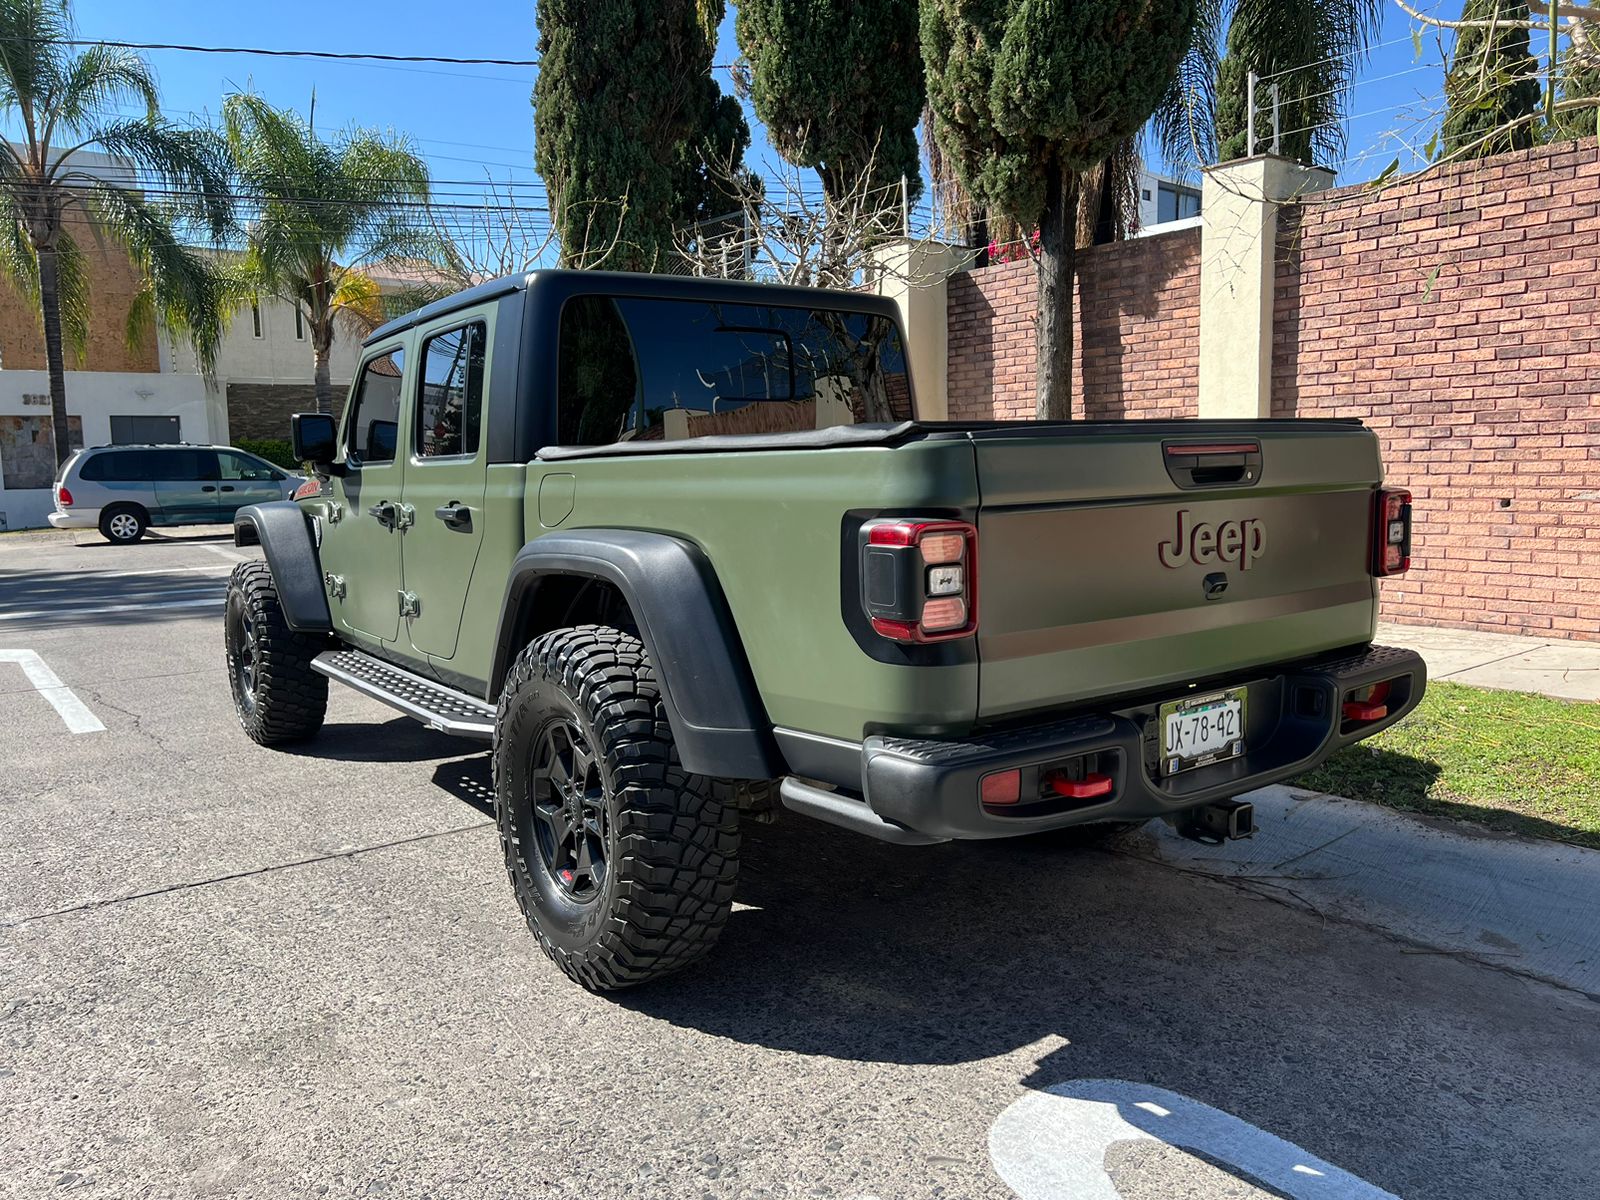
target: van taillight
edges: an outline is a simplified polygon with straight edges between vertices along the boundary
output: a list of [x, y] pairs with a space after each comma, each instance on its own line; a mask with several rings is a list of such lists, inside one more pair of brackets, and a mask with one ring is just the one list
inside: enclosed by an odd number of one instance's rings
[[1372, 573], [1379, 577], [1399, 574], [1409, 569], [1411, 556], [1412, 497], [1409, 491], [1401, 489], [1378, 489], [1374, 499], [1372, 538]]
[[62, 485], [58, 485], [57, 490], [57, 501], [63, 506], [71, 506], [73, 503], [73, 499], [69, 489]]
[[862, 605], [875, 632], [896, 641], [921, 643], [973, 636], [977, 625], [976, 569], [976, 527], [966, 522], [935, 520], [889, 520], [870, 521], [863, 528], [861, 555]]

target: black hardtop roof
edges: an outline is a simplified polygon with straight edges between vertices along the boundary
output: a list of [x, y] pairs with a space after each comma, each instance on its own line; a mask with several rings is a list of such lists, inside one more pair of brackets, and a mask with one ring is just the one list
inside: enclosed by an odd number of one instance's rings
[[705, 299], [730, 303], [774, 305], [867, 312], [896, 318], [898, 311], [894, 301], [870, 293], [718, 279], [642, 273], [559, 269], [543, 269], [490, 280], [433, 302], [379, 326], [362, 343], [368, 346], [421, 323], [518, 291], [528, 291], [559, 302], [572, 295], [587, 294], [688, 300]]

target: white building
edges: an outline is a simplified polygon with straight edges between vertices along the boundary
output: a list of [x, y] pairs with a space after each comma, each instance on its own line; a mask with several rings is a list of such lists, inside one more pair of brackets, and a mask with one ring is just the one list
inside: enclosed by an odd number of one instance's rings
[[1197, 183], [1188, 183], [1172, 177], [1159, 175], [1141, 166], [1139, 177], [1139, 231], [1145, 233], [1158, 226], [1165, 227], [1175, 222], [1198, 219], [1201, 211], [1201, 192]]

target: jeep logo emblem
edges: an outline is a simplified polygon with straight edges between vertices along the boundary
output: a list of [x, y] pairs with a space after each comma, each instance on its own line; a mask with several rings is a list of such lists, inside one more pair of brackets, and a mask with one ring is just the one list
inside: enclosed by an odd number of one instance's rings
[[1189, 509], [1178, 510], [1176, 531], [1173, 540], [1158, 543], [1158, 554], [1163, 567], [1176, 570], [1188, 562], [1201, 566], [1213, 563], [1231, 564], [1246, 572], [1266, 548], [1265, 527], [1259, 519], [1250, 518], [1214, 524], [1194, 521]]

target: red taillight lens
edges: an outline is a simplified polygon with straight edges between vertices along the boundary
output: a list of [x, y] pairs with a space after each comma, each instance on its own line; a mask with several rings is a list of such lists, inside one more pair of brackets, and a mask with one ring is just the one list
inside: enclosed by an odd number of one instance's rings
[[1374, 497], [1372, 540], [1372, 573], [1379, 577], [1399, 574], [1409, 569], [1411, 558], [1412, 497], [1409, 491], [1401, 489], [1380, 489]]
[[891, 520], [870, 521], [862, 530], [861, 602], [876, 634], [896, 641], [920, 643], [972, 636], [976, 629], [976, 528], [969, 523], [956, 521]]
[[73, 498], [71, 492], [64, 486], [58, 486], [57, 491], [57, 500], [63, 506], [69, 506], [73, 504]]
[[990, 773], [982, 778], [979, 785], [981, 804], [989, 806], [1007, 806], [1017, 804], [1020, 799], [1021, 773], [1019, 768]]

